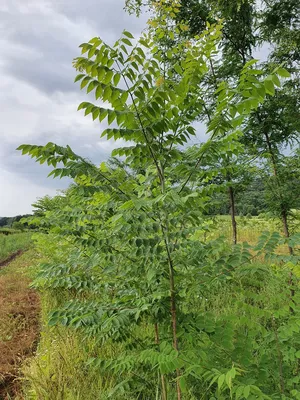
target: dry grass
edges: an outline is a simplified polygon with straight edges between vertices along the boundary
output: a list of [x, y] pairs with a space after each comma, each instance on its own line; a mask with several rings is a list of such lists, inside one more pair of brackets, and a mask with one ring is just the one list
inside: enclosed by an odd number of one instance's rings
[[39, 329], [39, 300], [37, 295], [33, 290], [29, 289], [30, 277], [29, 271], [35, 256], [34, 251], [30, 250], [13, 261], [7, 266], [2, 268], [0, 272], [0, 399], [21, 398], [17, 397], [19, 392], [19, 385], [17, 379], [20, 365], [25, 358], [32, 354], [36, 346]]
[[[279, 232], [283, 237], [282, 228], [282, 224], [280, 220], [275, 218], [273, 219], [269, 218], [253, 217], [236, 217], [237, 225], [237, 231], [238, 243], [246, 242], [251, 245], [257, 244], [258, 240], [262, 233], [266, 231], [271, 232]], [[214, 237], [222, 235], [230, 243], [232, 239], [232, 228], [231, 223], [230, 216], [219, 216], [215, 218], [215, 231], [213, 231], [212, 236]], [[291, 234], [299, 232], [299, 227], [296, 223], [299, 221], [291, 219], [289, 223]], [[277, 249], [276, 254], [288, 254], [288, 245], [280, 245]]]

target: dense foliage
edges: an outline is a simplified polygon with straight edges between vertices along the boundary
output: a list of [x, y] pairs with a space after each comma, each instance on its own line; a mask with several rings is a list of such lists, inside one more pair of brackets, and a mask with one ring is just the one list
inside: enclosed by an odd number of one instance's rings
[[29, 228], [29, 226], [27, 222], [26, 221], [22, 222], [20, 220], [28, 218], [32, 215], [28, 214], [24, 214], [26, 215], [19, 215], [12, 217], [0, 217], [0, 228], [6, 227], [9, 228], [22, 229]]

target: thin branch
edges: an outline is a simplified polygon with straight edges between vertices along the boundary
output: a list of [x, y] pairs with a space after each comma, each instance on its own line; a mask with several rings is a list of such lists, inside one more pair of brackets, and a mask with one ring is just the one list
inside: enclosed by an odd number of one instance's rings
[[151, 144], [149, 140], [144, 126], [138, 109], [134, 98], [132, 94], [126, 78], [123, 73], [118, 61], [116, 61], [116, 63], [122, 76], [126, 86], [136, 112], [139, 123], [144, 137], [148, 147], [149, 151], [154, 162], [160, 179], [162, 181], [163, 179], [162, 172], [158, 162], [151, 146]]

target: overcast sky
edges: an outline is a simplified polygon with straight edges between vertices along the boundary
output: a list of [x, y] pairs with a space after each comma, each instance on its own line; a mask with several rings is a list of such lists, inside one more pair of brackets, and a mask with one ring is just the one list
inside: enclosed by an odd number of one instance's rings
[[106, 41], [113, 43], [120, 35], [124, 28], [136, 34], [142, 31], [146, 25], [146, 16], [140, 19], [127, 15], [123, 9], [125, 0], [0, 0], [0, 49], [1, 53], [0, 66], [1, 82], [0, 103], [0, 216], [11, 216], [31, 212], [31, 205], [37, 197], [41, 197], [47, 194], [55, 195], [57, 189], [67, 187], [68, 181], [46, 178], [49, 170], [46, 166], [37, 164], [27, 156], [22, 156], [14, 149], [22, 143], [45, 144], [50, 141], [63, 145], [69, 144], [75, 152], [88, 157], [98, 163], [107, 158], [111, 151], [113, 144], [99, 138], [103, 127], [76, 111], [79, 103], [84, 100], [85, 95], [73, 81], [76, 74], [72, 67], [72, 59], [79, 54], [78, 46], [96, 36], [100, 36]]
[[99, 36], [112, 44], [120, 35], [124, 28], [138, 35], [146, 26], [147, 15], [138, 18], [128, 15], [123, 9], [125, 0], [0, 0], [0, 72], [1, 76], [0, 105], [0, 216], [11, 216], [31, 212], [31, 205], [37, 198], [48, 194], [54, 196], [57, 190], [68, 186], [68, 180], [47, 178], [50, 169], [46, 166], [37, 164], [27, 156], [23, 156], [15, 150], [22, 143], [45, 144], [50, 141], [63, 145], [69, 144], [74, 151], [89, 158], [98, 164], [108, 157], [113, 147], [113, 143], [99, 138], [104, 127], [76, 111], [78, 104], [86, 98], [86, 94], [80, 91], [78, 85], [73, 83], [76, 73], [72, 67], [72, 59], [80, 54], [78, 46], [95, 36]]

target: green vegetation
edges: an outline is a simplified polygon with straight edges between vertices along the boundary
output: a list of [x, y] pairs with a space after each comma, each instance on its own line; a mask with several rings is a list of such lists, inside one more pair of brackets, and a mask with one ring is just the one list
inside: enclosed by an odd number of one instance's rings
[[[24, 144], [18, 148], [41, 163], [52, 165], [52, 177], [72, 177], [73, 183], [63, 195], [38, 200], [33, 223], [45, 232], [35, 236], [38, 249], [45, 257], [33, 284], [42, 294], [43, 334], [36, 357], [25, 367], [26, 396], [31, 399], [95, 399], [154, 400], [300, 399], [300, 290], [298, 201], [299, 161], [296, 155], [284, 156], [282, 150], [286, 141], [292, 145], [299, 128], [289, 108], [279, 124], [282, 95], [287, 102], [298, 97], [290, 85], [296, 73], [288, 63], [289, 71], [272, 61], [262, 65], [251, 58], [243, 43], [233, 49], [232, 40], [249, 21], [237, 18], [248, 2], [211, 2], [211, 8], [196, 36], [181, 16], [187, 2], [149, 2], [153, 12], [149, 30], [134, 42], [132, 33], [125, 31], [113, 47], [96, 37], [81, 45], [82, 54], [73, 61], [80, 87], [95, 96], [100, 105], [87, 101], [78, 105], [85, 115], [114, 126], [104, 130], [102, 136], [108, 139], [127, 141], [129, 145], [113, 150], [111, 158], [98, 167], [69, 148], [50, 143], [43, 146]], [[236, 217], [239, 197], [246, 193], [251, 184], [262, 185], [268, 217]], [[195, 121], [205, 121], [207, 141], [193, 146], [186, 145], [196, 133]], [[269, 37], [278, 52], [287, 31], [278, 36], [270, 28]], [[218, 202], [224, 205], [227, 200], [231, 218], [215, 216]], [[241, 34], [251, 48], [252, 33], [245, 29]]]
[[16, 229], [8, 227], [4, 227], [0, 228], [0, 234], [7, 234], [7, 235], [16, 233], [20, 233], [20, 231]]
[[16, 252], [20, 250], [25, 250], [29, 248], [32, 242], [31, 239], [32, 233], [26, 232], [18, 233], [14, 233], [14, 232], [8, 235], [4, 234], [0, 232], [0, 262], [3, 261], [11, 255]]
[[[291, 392], [299, 380], [297, 371], [300, 327], [296, 304], [299, 300], [298, 288], [292, 303], [290, 296], [290, 263], [277, 264], [279, 256], [272, 256], [274, 246], [279, 238], [274, 235], [264, 249], [270, 258], [266, 263], [260, 250], [256, 250], [257, 256], [252, 260], [246, 249], [239, 248], [229, 261], [231, 249], [221, 240], [209, 241], [209, 245], [199, 244], [198, 251], [193, 257], [199, 260], [193, 270], [193, 280], [186, 281], [190, 274], [189, 270], [177, 271], [176, 278], [180, 288], [180, 324], [185, 324], [180, 336], [181, 356], [172, 353], [166, 342], [171, 332], [167, 326], [162, 333], [162, 320], [159, 325], [161, 344], [156, 344], [157, 336], [150, 306], [146, 290], [143, 303], [131, 311], [128, 303], [133, 306], [140, 275], [148, 273], [146, 287], [153, 282], [156, 294], [152, 306], [158, 306], [163, 296], [156, 282], [145, 269], [136, 269], [137, 278], [128, 277], [128, 264], [122, 272], [119, 256], [115, 261], [119, 276], [112, 274], [112, 266], [107, 267], [107, 273], [102, 272], [103, 257], [101, 253], [93, 254], [94, 246], [84, 247], [85, 255], [61, 236], [40, 234], [35, 237], [39, 253], [44, 253], [48, 261], [43, 264], [35, 283], [42, 293], [42, 309], [43, 331], [37, 354], [23, 369], [27, 383], [25, 389], [27, 399], [133, 399], [137, 397], [148, 399], [157, 398], [152, 388], [160, 385], [154, 372], [159, 367], [170, 380], [167, 384], [169, 396], [173, 398], [172, 364], [182, 366], [181, 357], [188, 362], [184, 385], [189, 385], [189, 390], [183, 393], [183, 399], [198, 399], [200, 393], [222, 399], [227, 399], [230, 393], [226, 383], [232, 373], [232, 394], [236, 394], [259, 393], [258, 387], [264, 392], [273, 396], [260, 395], [252, 398], [278, 398], [280, 378]], [[274, 220], [252, 218], [247, 220], [243, 232], [245, 237], [257, 242], [257, 235], [254, 230], [273, 226]], [[230, 219], [218, 218], [217, 228], [210, 228], [210, 234], [215, 237], [230, 229]], [[161, 314], [169, 305], [164, 301], [158, 315], [161, 320]], [[110, 315], [103, 316], [103, 309], [109, 305], [111, 309]], [[300, 276], [299, 267], [294, 267], [295, 275]], [[125, 314], [132, 312], [133, 316], [128, 321]], [[287, 254], [287, 249], [281, 247], [281, 254]], [[223, 382], [222, 389], [218, 390], [218, 382]], [[53, 326], [59, 317], [61, 324]], [[141, 315], [136, 322], [135, 317], [140, 311]], [[186, 265], [192, 265], [190, 256]], [[116, 297], [120, 289], [121, 300]], [[284, 373], [280, 374], [281, 362]], [[296, 312], [291, 314], [291, 305]], [[282, 259], [288, 260], [289, 256], [285, 255]], [[194, 369], [189, 369], [193, 361]], [[109, 303], [103, 304], [106, 297]]]

